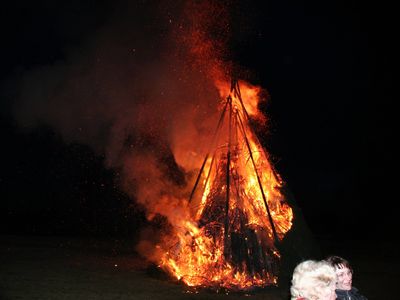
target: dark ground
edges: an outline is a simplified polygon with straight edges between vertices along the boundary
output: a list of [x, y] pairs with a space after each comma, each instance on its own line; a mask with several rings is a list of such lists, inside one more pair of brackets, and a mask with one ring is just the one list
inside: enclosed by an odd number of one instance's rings
[[[191, 292], [184, 286], [174, 282], [162, 273], [148, 264], [133, 251], [133, 243], [126, 240], [87, 239], [79, 238], [2, 235], [0, 242], [0, 300], [25, 299], [241, 299], [245, 298], [258, 299], [288, 299], [288, 287], [286, 286], [240, 294], [231, 293], [202, 291], [198, 293]], [[370, 300], [385, 299], [395, 299], [395, 293], [396, 285], [400, 278], [398, 271], [400, 263], [396, 259], [398, 252], [398, 245], [390, 241], [384, 241], [373, 243], [361, 240], [343, 241], [335, 241], [318, 238], [323, 255], [333, 253], [347, 257], [352, 263], [355, 270], [354, 283]]]

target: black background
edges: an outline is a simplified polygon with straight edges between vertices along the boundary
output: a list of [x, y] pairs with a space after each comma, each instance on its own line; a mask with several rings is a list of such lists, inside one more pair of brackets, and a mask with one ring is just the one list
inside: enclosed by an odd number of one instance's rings
[[[398, 55], [397, 51], [394, 9], [385, 0], [372, 4], [358, 1], [232, 1], [233, 36], [230, 42], [231, 59], [252, 72], [254, 82], [267, 89], [271, 98], [265, 110], [269, 118], [268, 134], [261, 138], [271, 154], [276, 168], [287, 183], [312, 230], [317, 235], [332, 236], [336, 238], [388, 238], [394, 233], [397, 212], [395, 207], [398, 197], [394, 146], [395, 140], [394, 77]], [[52, 128], [39, 127], [28, 132], [20, 130], [10, 111], [11, 104], [6, 96], [8, 89], [3, 87], [1, 122], [2, 145], [0, 154], [1, 164], [0, 183], [1, 233], [68, 235], [132, 235], [144, 222], [143, 213], [118, 187], [118, 174], [104, 167], [104, 157], [98, 157], [88, 145], [66, 144]], [[66, 58], [66, 49], [79, 46], [102, 26], [118, 2], [76, 1], [37, 1], [1, 4], [1, 82], [8, 82], [22, 70], [31, 70]], [[154, 2], [136, 1], [142, 5], [155, 6]]]

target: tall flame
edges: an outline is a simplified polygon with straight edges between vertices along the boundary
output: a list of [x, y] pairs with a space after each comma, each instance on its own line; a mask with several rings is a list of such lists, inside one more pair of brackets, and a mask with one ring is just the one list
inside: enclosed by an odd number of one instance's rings
[[[226, 7], [221, 2], [204, 0], [205, 1], [188, 1], [183, 20], [177, 25], [173, 35], [177, 42], [177, 53], [181, 55], [196, 78], [202, 79], [205, 86], [213, 88], [212, 98], [206, 100], [214, 101], [214, 91], [219, 93], [220, 116], [214, 135], [209, 142], [209, 149], [205, 157], [201, 157], [199, 147], [193, 146], [192, 135], [186, 134], [187, 128], [179, 128], [180, 135], [174, 135], [174, 144], [172, 149], [176, 163], [190, 176], [197, 171], [197, 176], [188, 180], [192, 180], [193, 191], [169, 189], [170, 185], [160, 179], [163, 188], [161, 193], [152, 194], [152, 187], [157, 186], [158, 182], [149, 183], [140, 189], [144, 195], [139, 195], [143, 203], [147, 199], [148, 218], [157, 215], [165, 216], [169, 223], [168, 232], [161, 237], [150, 256], [144, 245], [142, 250], [166, 272], [189, 286], [200, 287], [212, 287], [232, 289], [248, 289], [256, 286], [260, 287], [277, 284], [280, 255], [277, 246], [292, 226], [292, 211], [281, 192], [282, 181], [273, 168], [266, 153], [251, 127], [254, 121], [264, 124], [267, 118], [258, 110], [261, 88], [243, 81], [239, 82], [231, 79], [232, 74], [240, 75], [237, 68], [232, 62], [227, 62], [225, 44], [229, 40], [230, 28]], [[210, 131], [207, 125], [205, 130], [198, 130], [206, 136]], [[209, 116], [202, 115], [203, 120], [208, 126]]]
[[188, 208], [190, 212], [188, 219], [177, 220], [172, 233], [158, 246], [165, 251], [161, 258], [160, 266], [175, 277], [190, 286], [212, 286], [233, 289], [246, 289], [256, 286], [276, 285], [280, 255], [276, 246], [292, 225], [293, 213], [280, 191], [282, 181], [269, 162], [268, 157], [250, 126], [250, 117], [256, 118], [260, 114], [258, 110], [259, 88], [241, 81], [242, 92], [238, 83], [229, 89], [229, 85], [219, 83], [220, 96], [226, 98], [221, 104], [221, 117], [208, 154], [202, 164], [190, 198]]

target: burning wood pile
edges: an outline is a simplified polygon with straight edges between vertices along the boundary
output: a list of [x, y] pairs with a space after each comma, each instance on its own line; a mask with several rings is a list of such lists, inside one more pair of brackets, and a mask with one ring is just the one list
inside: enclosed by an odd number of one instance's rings
[[160, 266], [169, 273], [189, 286], [222, 288], [239, 290], [276, 285], [279, 268], [280, 254], [277, 247], [292, 225], [292, 210], [281, 193], [282, 181], [270, 163], [265, 152], [251, 127], [251, 118], [256, 118], [258, 98], [256, 88], [242, 81], [242, 92], [237, 81], [233, 81], [230, 86], [225, 87], [228, 96], [222, 101], [220, 118], [208, 152], [201, 166], [188, 202], [190, 217], [181, 220], [168, 240], [168, 247], [162, 246], [166, 250], [162, 256]]

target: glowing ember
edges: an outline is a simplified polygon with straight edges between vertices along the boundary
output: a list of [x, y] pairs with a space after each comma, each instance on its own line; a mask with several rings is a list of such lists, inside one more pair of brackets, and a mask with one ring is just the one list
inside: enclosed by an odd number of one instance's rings
[[222, 287], [230, 289], [245, 289], [277, 284], [280, 255], [276, 246], [292, 226], [292, 211], [279, 190], [283, 183], [271, 165], [265, 152], [250, 126], [250, 117], [260, 120], [264, 120], [257, 109], [259, 89], [243, 82], [241, 93], [238, 83], [234, 82], [231, 87], [221, 81], [218, 85], [223, 100], [220, 119], [210, 149], [201, 167], [188, 204], [189, 213], [187, 219], [176, 220], [171, 234], [164, 238], [159, 247], [164, 252], [161, 258], [160, 266], [172, 275], [190, 286]]

